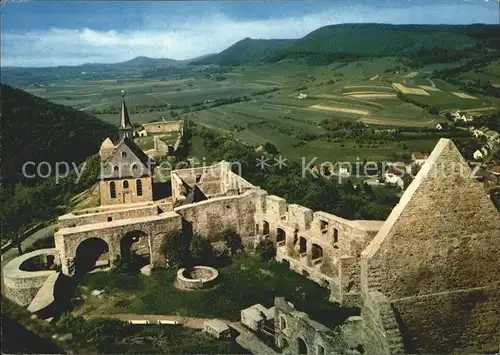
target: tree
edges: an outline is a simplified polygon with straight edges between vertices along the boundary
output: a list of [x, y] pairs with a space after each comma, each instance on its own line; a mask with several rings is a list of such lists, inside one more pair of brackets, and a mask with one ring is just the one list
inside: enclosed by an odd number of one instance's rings
[[176, 266], [183, 265], [189, 261], [189, 242], [185, 235], [180, 231], [173, 231], [166, 234], [164, 248], [166, 259], [167, 266]]
[[256, 248], [256, 252], [259, 254], [261, 261], [267, 261], [271, 259], [275, 256], [275, 251], [273, 243], [270, 239], [265, 239], [260, 241]]
[[213, 250], [210, 241], [209, 241], [198, 234], [194, 234], [189, 244], [189, 251], [191, 262], [198, 264], [210, 264], [213, 260]]
[[235, 254], [238, 250], [242, 249], [242, 241], [241, 236], [237, 234], [234, 230], [230, 229], [225, 229], [225, 230], [221, 232], [221, 239], [225, 241], [226, 246], [230, 249], [231, 253], [231, 254]]

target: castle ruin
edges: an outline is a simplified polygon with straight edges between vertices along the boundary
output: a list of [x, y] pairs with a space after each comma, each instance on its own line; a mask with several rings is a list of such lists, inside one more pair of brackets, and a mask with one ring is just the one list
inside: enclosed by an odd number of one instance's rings
[[126, 123], [117, 146], [105, 140], [100, 151], [104, 164], [103, 175], [100, 181], [101, 207], [73, 212], [59, 217], [59, 230], [55, 233], [56, 259], [65, 275], [74, 275], [91, 260], [92, 266], [101, 265], [111, 266], [118, 260], [126, 260], [139, 255], [150, 268], [166, 266], [164, 246], [168, 232], [181, 230], [187, 233], [198, 233], [212, 239], [226, 228], [231, 228], [246, 240], [272, 239], [277, 252], [276, 259], [288, 264], [291, 269], [329, 289], [331, 301], [346, 306], [360, 308], [360, 316], [346, 323], [342, 332], [335, 337], [327, 330], [297, 314], [285, 301], [276, 301], [276, 322], [281, 322], [281, 315], [288, 326], [280, 325], [276, 345], [289, 348], [292, 354], [315, 354], [344, 353], [337, 344], [348, 344], [351, 349], [361, 345], [367, 354], [446, 353], [458, 348], [474, 352], [490, 350], [500, 342], [500, 215], [481, 187], [471, 175], [469, 167], [451, 140], [441, 139], [386, 221], [349, 220], [327, 213], [288, 203], [285, 199], [269, 194], [231, 171], [231, 164], [223, 162], [207, 167], [171, 171], [172, 198], [156, 200], [152, 192], [152, 169], [146, 156], [131, 140]]

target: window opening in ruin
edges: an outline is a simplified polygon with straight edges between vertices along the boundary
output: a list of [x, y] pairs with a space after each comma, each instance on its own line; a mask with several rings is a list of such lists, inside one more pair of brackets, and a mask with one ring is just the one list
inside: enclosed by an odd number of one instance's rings
[[259, 233], [259, 224], [256, 224], [255, 227], [255, 232], [257, 236]]
[[116, 173], [119, 169], [118, 166], [114, 166], [113, 169]]
[[115, 182], [112, 181], [109, 186], [110, 188], [110, 198], [116, 198], [116, 189]]
[[328, 223], [326, 221], [320, 220], [320, 228], [322, 232], [322, 233], [326, 233], [328, 228]]
[[338, 235], [339, 233], [337, 228], [335, 228], [334, 231], [334, 237], [333, 239], [334, 243], [338, 243]]
[[129, 182], [126, 180], [124, 180], [123, 183], [123, 187], [124, 189], [129, 188]]
[[127, 157], [127, 153], [126, 152], [122, 152], [121, 155], [122, 158], [126, 158]]
[[110, 215], [108, 218], [107, 216], [107, 221], [110, 222], [112, 221], [112, 217]]
[[307, 355], [308, 353], [307, 345], [306, 345], [305, 341], [301, 338], [297, 338], [298, 345], [299, 349], [298, 348], [299, 352], [298, 353], [302, 355]]
[[269, 223], [266, 221], [264, 221], [263, 224], [263, 235], [269, 235]]
[[299, 250], [300, 254], [306, 253], [307, 249], [307, 242], [305, 238], [304, 237], [300, 237], [300, 241]]
[[316, 244], [312, 244], [312, 259], [319, 259], [323, 257], [323, 250], [320, 246]]
[[318, 344], [317, 351], [317, 355], [325, 355], [325, 348], [321, 345]]
[[284, 317], [280, 317], [280, 329], [282, 330], [286, 328], [286, 321]]
[[286, 238], [286, 233], [283, 229], [279, 228], [277, 230], [277, 243], [283, 243], [284, 245]]
[[137, 196], [142, 196], [143, 192], [142, 187], [142, 182], [139, 178], [137, 181], [136, 179], [136, 184]]

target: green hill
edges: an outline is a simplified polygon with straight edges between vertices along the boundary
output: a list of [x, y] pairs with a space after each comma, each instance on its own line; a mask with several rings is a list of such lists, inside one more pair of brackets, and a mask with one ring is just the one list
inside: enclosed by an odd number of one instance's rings
[[399, 56], [419, 60], [418, 64], [455, 61], [475, 55], [483, 55], [487, 48], [500, 49], [500, 25], [400, 25], [378, 24], [342, 24], [322, 27], [297, 40], [255, 40], [247, 38], [237, 43], [218, 54], [192, 63], [199, 64], [237, 65], [243, 63], [260, 61], [277, 62], [281, 60], [304, 59], [310, 64], [324, 64], [338, 60], [390, 56]]
[[88, 157], [96, 153], [104, 139], [109, 136], [114, 137], [117, 128], [86, 113], [64, 106], [56, 104], [14, 88], [0, 84], [2, 116], [3, 185], [8, 185], [25, 180], [22, 176], [22, 167], [25, 162], [47, 162], [53, 166], [57, 162], [65, 162], [80, 164]]
[[280, 39], [273, 39], [269, 40], [245, 38], [220, 53], [216, 54], [191, 62], [190, 64], [199, 65], [217, 64], [218, 65], [237, 65], [252, 62], [258, 62], [264, 59], [290, 47], [296, 40]]

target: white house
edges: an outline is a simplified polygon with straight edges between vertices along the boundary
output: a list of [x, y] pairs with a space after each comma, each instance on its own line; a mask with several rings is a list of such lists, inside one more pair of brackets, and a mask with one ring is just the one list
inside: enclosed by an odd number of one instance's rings
[[412, 160], [412, 162], [416, 164], [421, 165], [425, 162], [429, 155], [428, 153], [418, 152], [413, 152], [411, 156]]
[[483, 147], [477, 150], [473, 153], [473, 156], [475, 160], [480, 160], [487, 156], [488, 155], [488, 151], [486, 147]]
[[302, 99], [307, 98], [307, 94], [303, 93], [298, 93], [300, 94], [296, 97], [299, 99]]
[[442, 125], [438, 123], [436, 126], [436, 129], [441, 130], [443, 129]]

